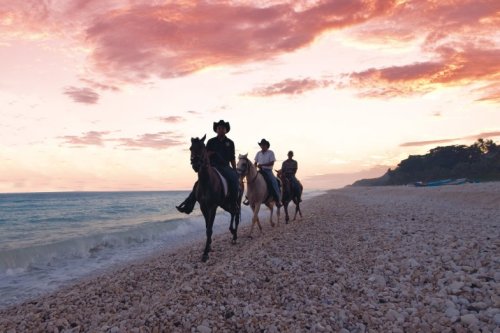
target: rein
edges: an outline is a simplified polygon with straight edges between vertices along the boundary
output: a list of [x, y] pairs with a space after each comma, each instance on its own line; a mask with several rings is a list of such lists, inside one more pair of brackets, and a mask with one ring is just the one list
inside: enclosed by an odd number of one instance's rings
[[208, 156], [206, 150], [206, 148], [203, 144], [203, 148], [198, 152], [194, 155], [192, 153], [191, 160], [191, 164], [196, 173], [197, 172], [203, 167], [209, 165], [208, 160]]
[[[255, 182], [259, 174], [259, 173], [256, 169], [256, 174], [253, 178], [252, 180], [248, 180], [247, 178], [247, 184], [251, 184], [251, 183]], [[249, 159], [247, 158], [245, 158], [245, 159], [247, 163], [251, 163]], [[247, 170], [251, 168], [247, 166]]]

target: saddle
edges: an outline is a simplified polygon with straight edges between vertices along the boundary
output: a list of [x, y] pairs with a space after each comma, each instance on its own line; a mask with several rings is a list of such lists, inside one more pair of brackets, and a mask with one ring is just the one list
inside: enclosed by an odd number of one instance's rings
[[220, 179], [223, 186], [223, 190], [224, 196], [226, 199], [228, 195], [228, 184], [226, 179], [215, 167], [214, 169], [217, 173]]
[[[268, 195], [266, 199], [266, 201], [271, 197], [272, 197], [276, 196], [273, 193], [273, 187], [269, 178], [268, 175], [260, 170], [258, 172], [262, 175], [266, 183]], [[280, 179], [276, 177], [276, 179], [278, 183], [278, 187], [281, 191], [282, 185], [281, 181]], [[275, 194], [278, 195], [278, 193]]]

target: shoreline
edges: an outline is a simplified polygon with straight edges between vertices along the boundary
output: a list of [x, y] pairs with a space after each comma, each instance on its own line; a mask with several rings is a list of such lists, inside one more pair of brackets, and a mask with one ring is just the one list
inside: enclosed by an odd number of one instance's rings
[[213, 250], [207, 263], [200, 262], [204, 241], [182, 246], [175, 251], [154, 254], [147, 258], [90, 277], [50, 294], [0, 310], [0, 331], [15, 331], [114, 332], [125, 331], [148, 332], [264, 331], [269, 332], [302, 331], [449, 331], [500, 330], [500, 219], [500, 183], [479, 183], [436, 188], [394, 187], [351, 187], [331, 191], [302, 203], [303, 219], [285, 225], [282, 211], [280, 227], [271, 228], [266, 213], [261, 222], [264, 232], [261, 236], [256, 228], [253, 239], [246, 238], [250, 225], [240, 228], [236, 245], [231, 245], [229, 232], [213, 237]]

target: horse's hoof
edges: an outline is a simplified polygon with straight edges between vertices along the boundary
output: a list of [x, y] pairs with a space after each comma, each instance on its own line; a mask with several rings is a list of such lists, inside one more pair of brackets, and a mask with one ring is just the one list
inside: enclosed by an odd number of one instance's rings
[[203, 254], [202, 259], [201, 258], [202, 262], [207, 262], [208, 258], [209, 258], [208, 254]]
[[233, 239], [232, 242], [233, 245], [237, 244], [236, 243], [236, 239]]

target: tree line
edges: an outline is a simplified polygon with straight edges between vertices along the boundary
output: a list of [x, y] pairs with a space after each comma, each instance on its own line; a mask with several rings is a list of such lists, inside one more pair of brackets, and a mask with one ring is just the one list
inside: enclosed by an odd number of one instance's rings
[[394, 185], [403, 185], [418, 182], [426, 182], [444, 179], [455, 179], [466, 178], [471, 181], [500, 181], [500, 146], [491, 140], [484, 140], [480, 138], [476, 142], [469, 146], [465, 145], [454, 145], [434, 148], [424, 155], [411, 155], [407, 158], [399, 163], [395, 169], [389, 169], [382, 177], [371, 179], [364, 179], [356, 181], [352, 186], [371, 186]]

